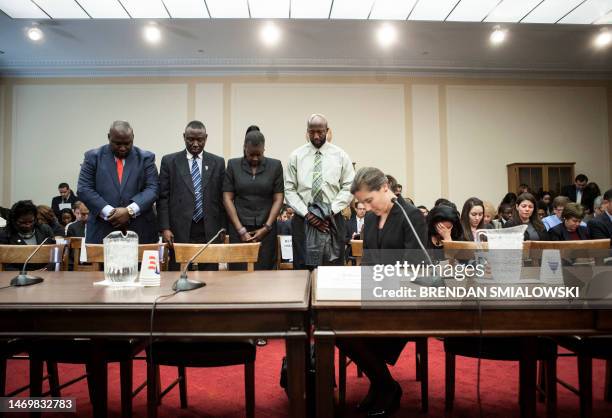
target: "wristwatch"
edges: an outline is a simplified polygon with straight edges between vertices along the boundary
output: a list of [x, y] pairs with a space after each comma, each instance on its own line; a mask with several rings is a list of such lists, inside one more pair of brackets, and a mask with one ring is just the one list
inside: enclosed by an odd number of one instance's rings
[[131, 218], [135, 218], [135, 213], [133, 209], [134, 208], [132, 208], [128, 206], [126, 209], [127, 209], [128, 213]]

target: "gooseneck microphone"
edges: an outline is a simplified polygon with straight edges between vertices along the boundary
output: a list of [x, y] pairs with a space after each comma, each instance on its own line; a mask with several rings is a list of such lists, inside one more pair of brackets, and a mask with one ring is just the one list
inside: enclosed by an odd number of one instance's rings
[[[430, 265], [433, 265], [433, 262], [429, 254], [425, 248], [424, 245], [414, 227], [414, 226], [405, 210], [402, 206], [398, 201], [399, 200], [395, 197], [391, 199], [393, 204], [397, 205], [402, 212], [416, 239], [427, 260]], [[414, 280], [412, 282], [419, 285], [433, 287], [440, 287], [445, 286], [444, 279], [439, 276], [435, 276], [431, 277], [418, 277]]]
[[195, 259], [213, 242], [214, 242], [221, 233], [226, 231], [225, 228], [221, 228], [215, 235], [215, 236], [200, 248], [191, 258], [186, 265], [179, 278], [173, 285], [173, 290], [178, 291], [176, 292], [193, 290], [202, 287], [206, 285], [206, 283], [199, 281], [193, 281], [188, 279], [187, 272], [190, 266]]
[[27, 286], [37, 284], [43, 282], [44, 280], [43, 278], [35, 276], [31, 276], [27, 274], [27, 270], [26, 268], [28, 263], [31, 259], [39, 250], [51, 237], [47, 237], [39, 244], [29, 256], [24, 263], [23, 267], [18, 275], [11, 279], [10, 284], [12, 286]]

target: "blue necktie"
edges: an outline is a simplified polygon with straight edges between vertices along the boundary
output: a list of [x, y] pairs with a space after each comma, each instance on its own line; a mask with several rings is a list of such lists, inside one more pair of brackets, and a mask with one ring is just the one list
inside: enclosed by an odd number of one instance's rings
[[197, 161], [198, 156], [194, 156], [192, 162], [191, 173], [194, 187], [195, 195], [195, 208], [192, 220], [195, 222], [199, 222], [203, 217], [203, 204], [202, 183], [200, 170]]

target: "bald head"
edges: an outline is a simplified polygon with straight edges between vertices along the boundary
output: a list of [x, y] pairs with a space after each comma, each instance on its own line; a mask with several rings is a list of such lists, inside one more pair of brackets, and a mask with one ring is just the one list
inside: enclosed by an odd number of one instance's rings
[[307, 131], [308, 137], [311, 143], [314, 147], [319, 148], [325, 144], [328, 130], [328, 123], [326, 118], [321, 114], [312, 114], [307, 121]]

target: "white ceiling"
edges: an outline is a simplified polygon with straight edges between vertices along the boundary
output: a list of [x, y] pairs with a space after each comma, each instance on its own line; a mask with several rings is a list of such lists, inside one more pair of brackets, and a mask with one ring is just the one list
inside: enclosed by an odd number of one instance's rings
[[[162, 35], [160, 44], [152, 45], [143, 40], [143, 28], [153, 19], [13, 19], [0, 11], [0, 76], [34, 77], [51, 76], [86, 76], [272, 74], [353, 73], [419, 75], [459, 75], [612, 79], [612, 45], [602, 49], [593, 47], [593, 39], [602, 26], [562, 24], [502, 23], [508, 33], [506, 42], [494, 48], [489, 41], [489, 35], [499, 19], [516, 20], [521, 13], [516, 13], [519, 5], [525, 10], [537, 2], [528, 0], [511, 0], [516, 8], [503, 7], [506, 0], [497, 2], [495, 10], [489, 11], [483, 22], [463, 22], [469, 14], [463, 3], [486, 3], [473, 0], [419, 0], [370, 1], [369, 20], [294, 19], [274, 20], [281, 32], [280, 44], [267, 48], [260, 40], [261, 27], [268, 22], [256, 19], [156, 19]], [[266, 13], [265, 6], [291, 5], [291, 11], [314, 17], [323, 12], [330, 14], [327, 0], [249, 0], [246, 14]], [[77, 0], [92, 15], [126, 13], [124, 7], [133, 15], [149, 13], [143, 8], [155, 0], [108, 0]], [[447, 10], [446, 22], [400, 21], [381, 22], [373, 17], [389, 18], [391, 12], [400, 11], [407, 16], [433, 16], [433, 9], [426, 9], [425, 4], [454, 4]], [[376, 32], [384, 23], [394, 26], [398, 32], [397, 42], [389, 48], [381, 48], [376, 39]], [[164, 1], [165, 11], [184, 16], [192, 5], [204, 4], [204, 0]], [[35, 0], [48, 13], [63, 5], [73, 4], [74, 0]], [[27, 40], [26, 30], [36, 23], [45, 34], [41, 43]], [[243, 8], [247, 3], [241, 0], [205, 0], [209, 9], [225, 4]], [[575, 8], [561, 20], [577, 13], [576, 2], [585, 7], [590, 1], [554, 0], [555, 5]], [[334, 10], [364, 13], [359, 6], [349, 10], [346, 5], [356, 0], [334, 0]], [[535, 19], [537, 9], [541, 11], [538, 19], [544, 19], [544, 8], [551, 0], [545, 0], [527, 16]], [[24, 1], [10, 0], [11, 4], [34, 4]], [[114, 9], [102, 10], [103, 5], [113, 5]]]
[[407, 20], [520, 23], [603, 24], [612, 23], [612, 0], [0, 0], [0, 9], [14, 19], [98, 19], [139, 18], [156, 19], [203, 18], [306, 19]]

